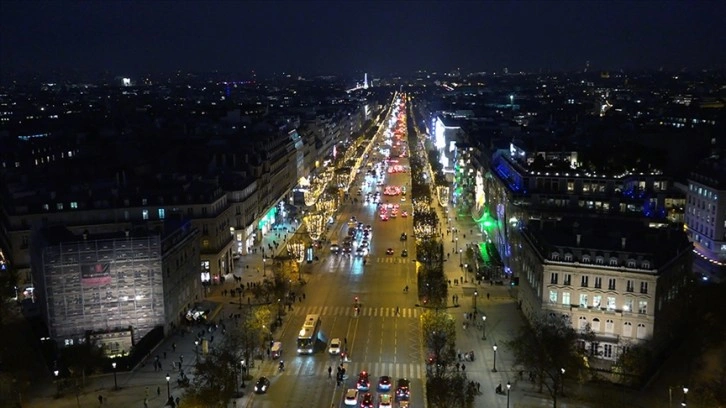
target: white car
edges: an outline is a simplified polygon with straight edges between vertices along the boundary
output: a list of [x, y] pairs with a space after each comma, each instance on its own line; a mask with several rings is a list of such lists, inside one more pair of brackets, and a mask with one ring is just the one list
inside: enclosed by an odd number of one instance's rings
[[356, 389], [348, 389], [345, 394], [344, 400], [344, 404], [348, 406], [356, 406], [358, 403], [358, 397], [359, 391]]
[[337, 355], [340, 354], [341, 350], [341, 341], [339, 338], [335, 338], [330, 341], [329, 349], [328, 350], [329, 354], [333, 355]]

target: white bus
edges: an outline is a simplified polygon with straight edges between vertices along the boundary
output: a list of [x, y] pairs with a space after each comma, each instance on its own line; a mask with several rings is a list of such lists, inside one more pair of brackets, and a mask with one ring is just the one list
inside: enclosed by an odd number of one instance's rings
[[305, 320], [298, 336], [297, 349], [298, 354], [313, 354], [321, 324], [320, 315], [315, 314], [311, 314], [306, 316]]

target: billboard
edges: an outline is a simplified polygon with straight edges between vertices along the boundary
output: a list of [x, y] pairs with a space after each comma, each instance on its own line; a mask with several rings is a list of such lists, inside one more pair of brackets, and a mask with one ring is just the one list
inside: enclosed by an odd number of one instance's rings
[[112, 279], [110, 271], [110, 263], [93, 263], [91, 264], [81, 265], [81, 281], [83, 286], [102, 286], [111, 283]]

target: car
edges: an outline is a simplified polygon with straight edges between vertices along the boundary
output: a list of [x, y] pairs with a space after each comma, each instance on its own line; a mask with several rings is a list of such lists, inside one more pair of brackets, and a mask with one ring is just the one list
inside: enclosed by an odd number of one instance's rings
[[360, 407], [363, 408], [374, 408], [373, 395], [370, 393], [365, 393], [362, 398], [361, 400]]
[[259, 378], [254, 387], [254, 391], [259, 394], [266, 393], [269, 388], [270, 384], [270, 383], [269, 379], [263, 376]]
[[380, 391], [390, 391], [392, 385], [391, 378], [388, 376], [381, 376], [380, 378], [379, 376], [378, 389]]
[[351, 388], [346, 391], [344, 399], [344, 404], [348, 406], [354, 406], [358, 404], [358, 398], [359, 392], [357, 389], [353, 389]]
[[360, 391], [367, 391], [371, 388], [370, 387], [369, 375], [367, 371], [362, 371], [359, 373], [359, 377], [356, 383], [356, 388]]
[[369, 248], [369, 244], [368, 242], [364, 240], [359, 246], [360, 249], [367, 249]]
[[330, 342], [328, 350], [329, 354], [334, 355], [340, 354], [341, 350], [341, 342], [339, 338], [333, 338]]
[[401, 199], [402, 202], [405, 202], [406, 201], [406, 197], [404, 196], [402, 196]]
[[408, 400], [400, 400], [398, 404], [398, 408], [408, 408], [410, 407], [409, 402]]
[[367, 254], [367, 250], [364, 248], [360, 248], [360, 247], [356, 249], [355, 254], [357, 256], [361, 257], [366, 255]]
[[408, 400], [410, 397], [410, 381], [405, 378], [400, 378], [397, 380], [396, 397], [397, 400]]
[[401, 214], [401, 216], [405, 218], [406, 217], [408, 217], [408, 213], [405, 211], [404, 210]]
[[401, 253], [401, 257], [407, 257], [408, 255], [408, 253], [406, 249], [403, 249]]
[[379, 401], [378, 408], [391, 408], [392, 406], [392, 399], [390, 394], [379, 394]]
[[392, 248], [387, 248], [386, 253], [388, 255], [393, 255], [394, 253], [394, 249]]
[[330, 251], [333, 253], [339, 253], [340, 249], [339, 245], [337, 244], [332, 244], [330, 247]]

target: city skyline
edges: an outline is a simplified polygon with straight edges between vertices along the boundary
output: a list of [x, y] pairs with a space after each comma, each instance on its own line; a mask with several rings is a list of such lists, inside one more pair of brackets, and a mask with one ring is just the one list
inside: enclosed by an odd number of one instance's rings
[[0, 37], [1, 76], [22, 72], [52, 72], [58, 70], [107, 71], [119, 75], [166, 71], [203, 71], [320, 74], [367, 72], [374, 76], [415, 70], [446, 71], [459, 68], [465, 71], [562, 71], [583, 69], [589, 64], [592, 70], [638, 69], [693, 69], [724, 66], [726, 54], [722, 46], [726, 36], [720, 28], [726, 7], [720, 2], [474, 2], [318, 2], [150, 2], [2, 2]]

